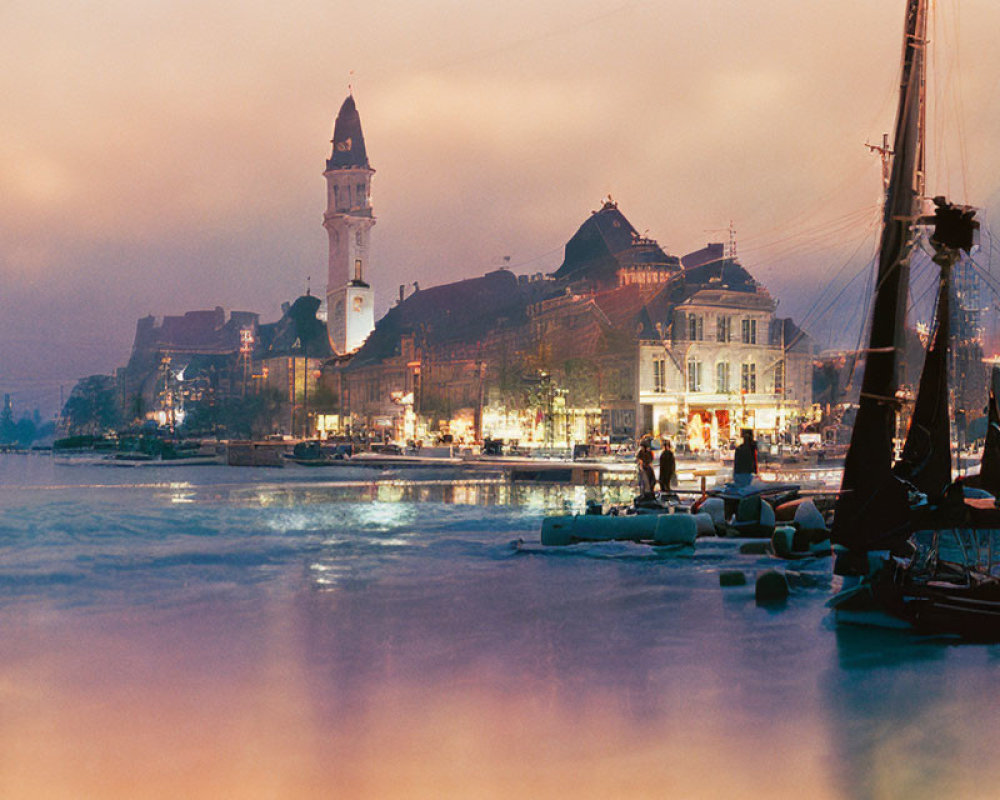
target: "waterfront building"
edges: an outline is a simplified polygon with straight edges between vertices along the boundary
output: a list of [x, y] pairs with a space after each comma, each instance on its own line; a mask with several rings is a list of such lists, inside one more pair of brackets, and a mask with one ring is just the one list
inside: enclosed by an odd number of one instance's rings
[[639, 431], [674, 437], [694, 450], [718, 449], [738, 439], [739, 428], [753, 428], [758, 438], [789, 441], [812, 406], [812, 342], [791, 320], [775, 317], [776, 301], [735, 259], [723, 257], [707, 261], [698, 256], [723, 249], [719, 245], [688, 260], [684, 273], [667, 288], [672, 301], [644, 327], [639, 340]]
[[523, 330], [532, 289], [507, 270], [496, 270], [486, 275], [426, 289], [415, 288], [409, 296], [401, 286], [399, 300], [377, 324], [373, 333], [349, 361], [334, 366], [340, 377], [345, 426], [399, 438], [430, 438], [433, 432], [443, 435], [476, 437], [474, 432], [481, 432], [482, 410], [487, 390], [508, 361], [503, 354], [520, 351], [519, 336]]
[[273, 391], [280, 406], [273, 418], [274, 432], [285, 432], [309, 438], [316, 433], [316, 414], [329, 412], [338, 402], [328, 389], [321, 388], [322, 364], [333, 356], [326, 323], [316, 316], [322, 303], [319, 299], [307, 293], [290, 304], [283, 304], [281, 319], [274, 323], [260, 325], [253, 357], [255, 374], [260, 374], [260, 388]]
[[200, 404], [212, 405], [231, 397], [246, 394], [251, 380], [248, 370], [249, 359], [244, 352], [248, 338], [252, 343], [257, 337], [259, 315], [253, 312], [235, 311], [228, 315], [221, 306], [210, 310], [189, 311], [182, 315], [167, 315], [158, 320], [151, 315], [138, 320], [129, 362], [119, 375], [122, 403], [126, 422], [155, 420], [158, 424], [172, 427], [182, 422], [188, 408]]
[[812, 342], [789, 320], [775, 317], [776, 301], [718, 244], [681, 259], [666, 253], [655, 240], [639, 235], [610, 198], [582, 224], [567, 244], [563, 263], [552, 276], [518, 276], [503, 269], [475, 278], [403, 294], [354, 357], [335, 366], [343, 388], [342, 407], [353, 428], [364, 428], [397, 438], [463, 437], [474, 442], [496, 437], [535, 449], [656, 433], [671, 436], [698, 449], [726, 446], [741, 426], [753, 427], [766, 438], [787, 438], [812, 406]]
[[327, 184], [327, 207], [322, 221], [329, 238], [328, 272], [326, 298], [330, 335], [334, 350], [339, 354], [357, 351], [374, 328], [374, 292], [368, 281], [371, 265], [370, 233], [376, 221], [371, 204], [371, 181], [375, 171], [370, 167], [360, 120], [353, 95], [349, 95], [343, 103], [335, 121], [332, 152], [323, 174]]

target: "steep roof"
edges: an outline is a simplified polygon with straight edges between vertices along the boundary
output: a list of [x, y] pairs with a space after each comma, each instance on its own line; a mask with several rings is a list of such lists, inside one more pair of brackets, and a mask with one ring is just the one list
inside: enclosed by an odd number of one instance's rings
[[353, 95], [349, 95], [343, 103], [335, 121], [332, 154], [326, 165], [327, 170], [358, 168], [369, 169], [369, 164], [359, 114], [356, 107]]
[[637, 231], [619, 210], [615, 202], [608, 200], [599, 211], [594, 211], [566, 244], [564, 261], [554, 275], [558, 279], [575, 280], [589, 280], [599, 284], [617, 284], [617, 273], [620, 268], [641, 265], [660, 265], [670, 268], [680, 268], [680, 263], [677, 258], [666, 254], [655, 241], [641, 237]]
[[739, 292], [756, 292], [759, 286], [757, 282], [743, 266], [735, 258], [720, 258], [707, 260], [688, 267], [687, 255], [681, 260], [685, 262], [684, 278], [686, 283], [692, 286], [696, 285]]
[[255, 357], [265, 359], [280, 357], [303, 357], [325, 359], [333, 355], [326, 324], [315, 316], [321, 304], [319, 299], [308, 294], [298, 298], [291, 306], [286, 308], [281, 319], [277, 322], [259, 326], [259, 346]]
[[475, 342], [505, 323], [516, 324], [526, 320], [526, 297], [515, 276], [507, 270], [498, 270], [479, 277], [419, 290], [388, 311], [377, 323], [374, 330], [350, 362], [349, 369], [376, 363], [397, 354], [400, 337], [407, 334], [419, 334], [421, 342], [432, 346], [456, 341]]

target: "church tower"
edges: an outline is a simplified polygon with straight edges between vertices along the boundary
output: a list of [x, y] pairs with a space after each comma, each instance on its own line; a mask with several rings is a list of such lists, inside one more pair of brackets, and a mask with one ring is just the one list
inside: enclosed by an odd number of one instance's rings
[[352, 352], [360, 347], [374, 328], [374, 292], [366, 280], [370, 264], [370, 231], [375, 222], [370, 201], [371, 179], [374, 171], [369, 165], [359, 117], [352, 94], [343, 103], [335, 121], [332, 154], [326, 163], [327, 207], [323, 220], [329, 239], [327, 294], [328, 325], [333, 348], [340, 354]]

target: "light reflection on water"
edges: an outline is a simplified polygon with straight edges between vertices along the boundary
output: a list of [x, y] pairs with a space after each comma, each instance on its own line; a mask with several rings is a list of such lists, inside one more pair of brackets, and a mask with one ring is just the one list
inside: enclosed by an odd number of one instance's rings
[[[235, 470], [212, 470], [169, 482], [103, 477], [81, 468], [74, 479], [30, 468], [0, 487], [0, 786], [1, 797], [477, 798], [744, 797], [876, 798], [993, 797], [1000, 770], [993, 753], [1000, 714], [992, 699], [1000, 649], [964, 647], [829, 626], [824, 603], [832, 589], [827, 561], [796, 563], [788, 606], [767, 612], [753, 603], [752, 575], [785, 564], [739, 554], [734, 542], [701, 541], [692, 553], [672, 555], [645, 546], [612, 544], [550, 552], [536, 545], [541, 515], [598, 499], [599, 489], [515, 486], [493, 481], [349, 483]], [[721, 590], [717, 573], [742, 568], [752, 580], [747, 587]]]

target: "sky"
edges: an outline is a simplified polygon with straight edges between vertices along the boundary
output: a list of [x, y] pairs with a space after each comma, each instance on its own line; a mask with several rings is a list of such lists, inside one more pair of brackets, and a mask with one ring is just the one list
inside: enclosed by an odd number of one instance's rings
[[[735, 234], [738, 257], [821, 346], [843, 346], [858, 334], [867, 264], [873, 254], [881, 188], [879, 161], [864, 147], [892, 128], [898, 82], [904, 0], [509, 0], [503, 4], [464, 0], [287, 0], [283, 2], [200, 0], [10, 0], [0, 5], [0, 94], [5, 98], [0, 150], [0, 392], [11, 392], [19, 410], [52, 414], [80, 376], [111, 372], [127, 361], [137, 318], [215, 307], [256, 311], [268, 322], [306, 288], [326, 291], [325, 169], [336, 112], [352, 86], [374, 175], [373, 283], [379, 317], [391, 305], [401, 283], [431, 285], [483, 274], [509, 260], [514, 272], [552, 272], [561, 262], [563, 245], [609, 194], [633, 225], [677, 256]], [[982, 207], [985, 246], [1000, 191], [1000, 54], [993, 39], [1000, 28], [1000, 4], [989, 0], [939, 2], [930, 34], [928, 192]]]

